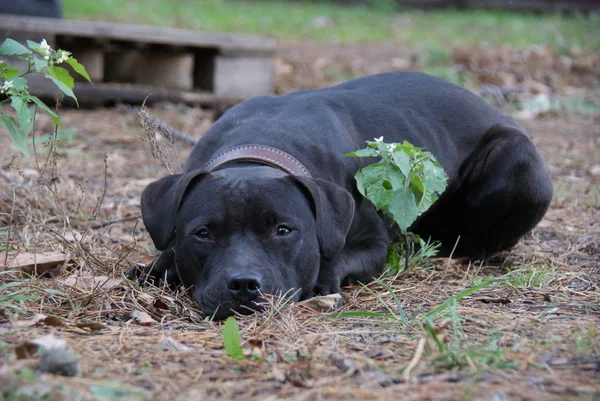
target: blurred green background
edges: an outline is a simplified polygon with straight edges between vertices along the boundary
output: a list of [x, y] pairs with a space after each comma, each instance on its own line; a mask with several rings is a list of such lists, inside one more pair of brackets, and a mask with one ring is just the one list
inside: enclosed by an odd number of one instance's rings
[[555, 13], [511, 12], [495, 10], [462, 10], [450, 9], [425, 11], [410, 9], [397, 9], [388, 1], [371, 1], [369, 6], [361, 5], [347, 6], [326, 2], [310, 1], [188, 0], [64, 0], [64, 17], [71, 19], [86, 19], [202, 30], [259, 34], [287, 40], [309, 40], [321, 43], [393, 42], [411, 45], [428, 44], [434, 54], [439, 47], [439, 56], [444, 57], [444, 47], [450, 45], [470, 45], [484, 43], [494, 47], [503, 45], [521, 49], [534, 45], [546, 46], [561, 54], [568, 54], [575, 48], [594, 51], [600, 49], [600, 17], [598, 13], [586, 16], [574, 13], [560, 15]]

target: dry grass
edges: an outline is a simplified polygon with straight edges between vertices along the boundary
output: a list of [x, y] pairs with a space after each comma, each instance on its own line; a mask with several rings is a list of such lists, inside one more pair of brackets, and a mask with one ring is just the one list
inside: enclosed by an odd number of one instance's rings
[[[471, 400], [591, 400], [600, 397], [600, 349], [598, 327], [600, 311], [600, 209], [596, 166], [600, 165], [598, 117], [561, 116], [522, 121], [545, 157], [556, 187], [555, 199], [544, 221], [511, 252], [491, 260], [460, 263], [446, 260], [433, 261], [430, 268], [416, 268], [397, 280], [385, 277], [381, 283], [343, 289], [344, 307], [335, 313], [317, 313], [301, 305], [270, 298], [271, 306], [257, 315], [238, 318], [246, 358], [240, 362], [229, 358], [222, 346], [222, 324], [202, 319], [195, 305], [185, 295], [158, 288], [140, 288], [124, 279], [124, 272], [152, 255], [151, 243], [139, 218], [139, 193], [149, 181], [167, 173], [163, 165], [153, 159], [135, 117], [123, 110], [64, 111], [64, 125], [78, 130], [72, 139], [58, 142], [57, 153], [47, 152], [49, 145], [36, 144], [38, 162], [25, 160], [13, 150], [0, 154], [0, 265], [22, 252], [58, 251], [68, 254], [68, 263], [46, 272], [46, 277], [0, 272], [0, 286], [9, 282], [20, 283], [0, 294], [0, 399], [98, 399], [141, 400], [145, 399], [350, 400]], [[79, 374], [76, 378], [36, 373], [38, 357], [17, 359], [16, 347], [49, 333], [67, 341], [79, 362]], [[213, 115], [200, 109], [165, 105], [150, 111], [179, 130], [197, 137], [210, 126]], [[453, 298], [484, 282], [480, 290], [453, 303]], [[37, 133], [51, 131], [50, 122], [42, 118]], [[177, 145], [182, 161], [190, 146]], [[0, 135], [2, 146], [10, 148], [6, 135]], [[22, 301], [7, 298], [18, 291]]]

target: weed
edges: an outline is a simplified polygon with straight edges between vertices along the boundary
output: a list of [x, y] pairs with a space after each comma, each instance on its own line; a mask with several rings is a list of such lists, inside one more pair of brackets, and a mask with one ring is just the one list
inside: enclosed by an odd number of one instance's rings
[[409, 268], [410, 260], [415, 241], [423, 245], [419, 237], [407, 231], [418, 217], [432, 206], [446, 188], [448, 177], [443, 168], [430, 152], [423, 151], [406, 141], [402, 143], [384, 143], [382, 136], [373, 141], [366, 141], [367, 147], [348, 154], [345, 156], [364, 158], [381, 158], [378, 162], [366, 166], [358, 171], [355, 175], [358, 190], [366, 198], [383, 214], [393, 219], [397, 226], [402, 242], [405, 258], [405, 270]]
[[39, 43], [27, 40], [27, 47], [12, 39], [6, 38], [0, 47], [0, 56], [10, 56], [17, 57], [26, 62], [27, 68], [23, 72], [18, 68], [10, 67], [6, 61], [0, 60], [0, 95], [6, 95], [6, 99], [0, 101], [0, 111], [2, 110], [2, 103], [9, 101], [16, 114], [16, 118], [0, 112], [0, 123], [5, 128], [13, 142], [24, 155], [29, 156], [29, 150], [26, 143], [28, 135], [33, 131], [36, 114], [29, 109], [29, 103], [33, 104], [48, 114], [57, 127], [61, 126], [60, 117], [37, 97], [30, 94], [27, 86], [28, 82], [26, 76], [32, 74], [40, 74], [52, 81], [61, 92], [77, 101], [76, 97], [73, 92], [74, 81], [68, 70], [58, 65], [60, 64], [69, 65], [74, 71], [91, 82], [85, 68], [65, 50], [53, 50], [44, 39]]
[[591, 325], [586, 329], [582, 332], [578, 332], [574, 334], [572, 338], [574, 343], [575, 351], [578, 353], [586, 355], [591, 352], [597, 351], [598, 347], [600, 343], [600, 337], [597, 330], [595, 326]]
[[22, 281], [16, 281], [12, 280], [11, 275], [17, 273], [13, 271], [0, 271], [0, 310], [4, 310], [11, 309], [16, 312], [22, 311], [25, 307], [22, 303], [29, 301], [37, 301], [40, 297], [34, 294], [30, 284]]
[[235, 317], [231, 316], [227, 318], [227, 319], [224, 325], [222, 334], [224, 347], [227, 353], [231, 358], [241, 360], [239, 359], [244, 359], [244, 354], [243, 349], [241, 343], [241, 338], [239, 326]]
[[503, 281], [509, 285], [518, 288], [533, 288], [542, 289], [548, 286], [548, 285], [555, 277], [557, 268], [552, 265], [534, 265], [526, 264], [513, 267], [510, 268], [508, 273], [503, 277]]
[[406, 249], [406, 244], [400, 242], [391, 244], [388, 250], [388, 254], [386, 260], [386, 273], [394, 275], [403, 270], [406, 266], [400, 263], [401, 260], [406, 260], [407, 254], [408, 252], [409, 262], [409, 267], [425, 270], [432, 268], [430, 260], [438, 254], [440, 243], [429, 240], [425, 241], [416, 234], [414, 239], [417, 244], [417, 248], [415, 252], [413, 249]]

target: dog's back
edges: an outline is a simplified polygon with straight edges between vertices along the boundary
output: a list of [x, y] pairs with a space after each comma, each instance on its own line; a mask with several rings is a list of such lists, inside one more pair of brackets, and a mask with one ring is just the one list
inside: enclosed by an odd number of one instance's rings
[[[284, 151], [296, 156], [304, 163], [332, 163], [334, 158], [338, 163], [351, 164], [358, 162], [354, 159], [342, 158], [344, 154], [363, 147], [364, 141], [383, 136], [386, 142], [397, 142], [406, 140], [435, 154], [450, 176], [463, 159], [474, 149], [481, 136], [493, 125], [503, 123], [518, 127], [514, 121], [476, 95], [461, 87], [439, 78], [416, 72], [392, 72], [357, 79], [328, 88], [299, 91], [281, 96], [264, 96], [253, 98], [232, 108], [219, 119], [200, 141], [195, 149], [198, 153], [185, 168], [189, 170], [200, 167], [198, 161], [208, 160], [213, 154], [227, 147], [251, 143], [282, 147]], [[313, 156], [310, 160], [302, 160], [307, 153]], [[340, 169], [339, 164], [330, 169]], [[312, 148], [306, 153], [307, 145]]]

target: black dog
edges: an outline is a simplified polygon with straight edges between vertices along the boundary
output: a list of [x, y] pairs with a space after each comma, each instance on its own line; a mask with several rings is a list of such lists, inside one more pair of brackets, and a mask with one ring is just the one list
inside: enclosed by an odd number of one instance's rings
[[330, 88], [301, 91], [282, 96], [263, 96], [248, 100], [228, 110], [196, 144], [181, 174], [170, 175], [148, 185], [141, 198], [143, 219], [156, 248], [164, 252], [145, 270], [143, 278], [181, 280], [204, 312], [219, 318], [254, 309], [260, 293], [293, 293], [294, 299], [340, 292], [340, 285], [358, 280], [367, 281], [381, 274], [388, 247], [397, 232], [357, 190], [353, 174], [368, 162], [342, 155], [365, 146], [365, 140], [383, 136], [386, 143], [406, 140], [434, 154], [450, 177], [447, 189], [439, 200], [411, 226], [414, 233], [442, 242], [440, 254], [481, 258], [512, 247], [541, 220], [552, 198], [552, 186], [539, 152], [516, 122], [467, 90], [437, 78], [418, 73], [394, 72], [356, 79]]

